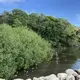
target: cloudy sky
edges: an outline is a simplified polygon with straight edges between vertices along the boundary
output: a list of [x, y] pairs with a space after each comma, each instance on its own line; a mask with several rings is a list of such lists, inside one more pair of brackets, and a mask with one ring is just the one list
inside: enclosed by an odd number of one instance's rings
[[80, 0], [0, 0], [0, 13], [1, 13], [5, 10], [11, 11], [12, 9], [17, 8], [24, 10], [29, 13], [35, 12], [38, 13], [42, 13], [48, 15], [57, 16], [55, 17], [60, 17], [64, 18], [68, 20], [73, 24], [77, 26], [80, 26]]

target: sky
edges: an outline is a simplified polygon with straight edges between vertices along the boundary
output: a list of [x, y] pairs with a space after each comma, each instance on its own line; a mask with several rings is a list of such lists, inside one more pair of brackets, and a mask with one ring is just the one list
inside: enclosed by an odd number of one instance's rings
[[80, 26], [80, 0], [0, 0], [0, 13], [1, 13], [5, 10], [10, 11], [15, 8], [18, 8], [23, 10], [27, 12], [27, 13], [31, 13], [35, 12], [40, 14], [41, 13], [45, 14], [46, 15], [54, 16], [60, 18], [64, 18], [68, 20], [70, 22], [76, 26]]

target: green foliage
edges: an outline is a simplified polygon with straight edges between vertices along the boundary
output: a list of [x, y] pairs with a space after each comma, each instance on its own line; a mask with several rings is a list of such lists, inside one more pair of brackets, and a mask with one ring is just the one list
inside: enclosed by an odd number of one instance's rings
[[19, 27], [15, 28], [11, 28], [10, 26], [3, 24], [4, 25], [0, 25], [0, 77], [8, 79], [10, 77], [15, 73], [17, 69], [23, 69], [21, 68], [26, 69], [30, 67], [28, 66], [31, 66], [35, 64], [38, 64], [46, 60], [47, 61], [51, 59], [53, 55], [51, 47], [51, 44], [46, 41], [39, 36], [34, 32], [31, 30], [27, 28]]
[[[51, 49], [50, 44], [43, 39], [40, 38], [42, 37], [40, 37], [35, 33], [32, 31], [28, 29], [22, 28], [14, 28], [14, 29], [17, 33], [18, 35], [19, 33], [20, 43], [21, 41], [20, 46], [20, 51], [19, 49], [20, 53], [18, 57], [18, 60], [22, 60], [22, 63], [20, 62], [19, 66], [20, 64], [25, 64], [23, 65], [24, 69], [26, 69], [30, 66], [31, 66], [36, 63], [37, 63], [37, 64], [42, 62], [43, 60], [47, 60], [51, 59], [52, 55], [52, 53]], [[21, 67], [22, 69], [22, 66]]]
[[13, 8], [12, 13], [14, 19], [18, 19], [22, 24], [23, 26], [27, 26], [28, 20], [28, 14], [22, 10], [18, 9], [14, 9]]
[[21, 27], [22, 25], [22, 24], [17, 18], [15, 19], [14, 20], [12, 27]]
[[14, 35], [13, 32], [12, 28], [6, 25], [0, 25], [0, 77], [8, 78], [12, 75], [13, 75], [16, 70], [17, 66], [16, 65], [15, 59], [16, 59], [19, 53], [18, 50], [18, 40], [19, 42], [18, 38], [14, 37], [17, 36], [14, 32]]
[[[2, 25], [0, 25], [0, 77], [3, 77], [8, 78], [13, 75], [16, 71], [16, 70], [21, 69], [26, 69], [35, 64], [38, 64], [44, 61], [45, 60], [50, 60], [53, 55], [52, 52], [51, 45], [54, 49], [54, 47], [63, 47], [74, 46], [80, 43], [80, 31], [78, 30], [76, 30], [75, 26], [71, 24], [66, 20], [62, 18], [56, 18], [51, 16], [47, 16], [43, 14], [38, 15], [40, 14], [33, 13], [28, 15], [27, 13], [22, 10], [18, 9], [13, 9], [11, 13], [7, 11], [4, 11], [0, 16], [0, 24], [4, 24]], [[9, 26], [2, 23], [4, 23], [11, 25]], [[10, 27], [11, 26], [13, 27]], [[36, 32], [33, 32], [34, 31]]]
[[[39, 14], [41, 15], [34, 13], [32, 13], [28, 15], [27, 13], [22, 10], [18, 9], [13, 9], [11, 13], [7, 12], [9, 11], [5, 11], [3, 12], [5, 13], [1, 14], [0, 19], [0, 23], [6, 23], [12, 26], [13, 27], [18, 27], [16, 26], [20, 27], [25, 26], [29, 26], [27, 27], [35, 31], [36, 32], [38, 33], [36, 34], [42, 35], [40, 36], [49, 41], [50, 41], [53, 47], [64, 46], [70, 46], [75, 45], [77, 44], [79, 40], [77, 39], [79, 39], [77, 34], [75, 33], [77, 32], [74, 25], [71, 24], [66, 20], [62, 18], [56, 18], [51, 16], [47, 16], [43, 14]], [[73, 42], [72, 44], [70, 43]]]
[[29, 28], [31, 28], [39, 34], [44, 38], [52, 43], [52, 45], [56, 47], [59, 46], [71, 46], [74, 44], [70, 44], [73, 39], [73, 43], [75, 40], [73, 38], [77, 39], [76, 38], [76, 31], [74, 26], [70, 24], [67, 20], [60, 18], [55, 18], [51, 16], [38, 15], [34, 14], [35, 15], [32, 14], [28, 17], [30, 17], [30, 23], [27, 25], [31, 27]]

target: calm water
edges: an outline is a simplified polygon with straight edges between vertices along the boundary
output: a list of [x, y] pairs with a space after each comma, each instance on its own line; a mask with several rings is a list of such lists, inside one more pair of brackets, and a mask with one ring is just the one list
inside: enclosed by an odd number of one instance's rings
[[33, 69], [33, 67], [25, 71], [19, 71], [18, 76], [15, 78], [19, 77], [17, 78], [23, 78], [23, 79], [36, 77], [45, 76], [49, 75], [53, 73], [56, 74], [60, 72], [64, 72], [65, 70], [69, 68], [76, 69], [80, 68], [80, 48], [79, 48], [73, 47], [75, 48], [69, 48], [61, 50], [62, 49], [58, 49], [55, 56], [54, 56], [52, 61], [48, 62], [46, 62], [42, 63], [37, 66], [36, 65]]

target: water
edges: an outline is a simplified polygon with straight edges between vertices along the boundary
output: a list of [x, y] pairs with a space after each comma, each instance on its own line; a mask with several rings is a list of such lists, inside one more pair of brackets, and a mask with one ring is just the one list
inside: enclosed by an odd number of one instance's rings
[[80, 67], [80, 48], [75, 47], [73, 48], [61, 49], [63, 50], [59, 49], [57, 50], [55, 56], [52, 58], [54, 59], [49, 62], [46, 62], [42, 63], [37, 66], [36, 66], [24, 71], [22, 70], [23, 71], [19, 71], [18, 76], [15, 78], [19, 77], [17, 78], [23, 78], [23, 79], [36, 77], [45, 76], [52, 74], [56, 74], [60, 72], [64, 72], [66, 69], [70, 68], [76, 70], [74, 69], [79, 69]]

